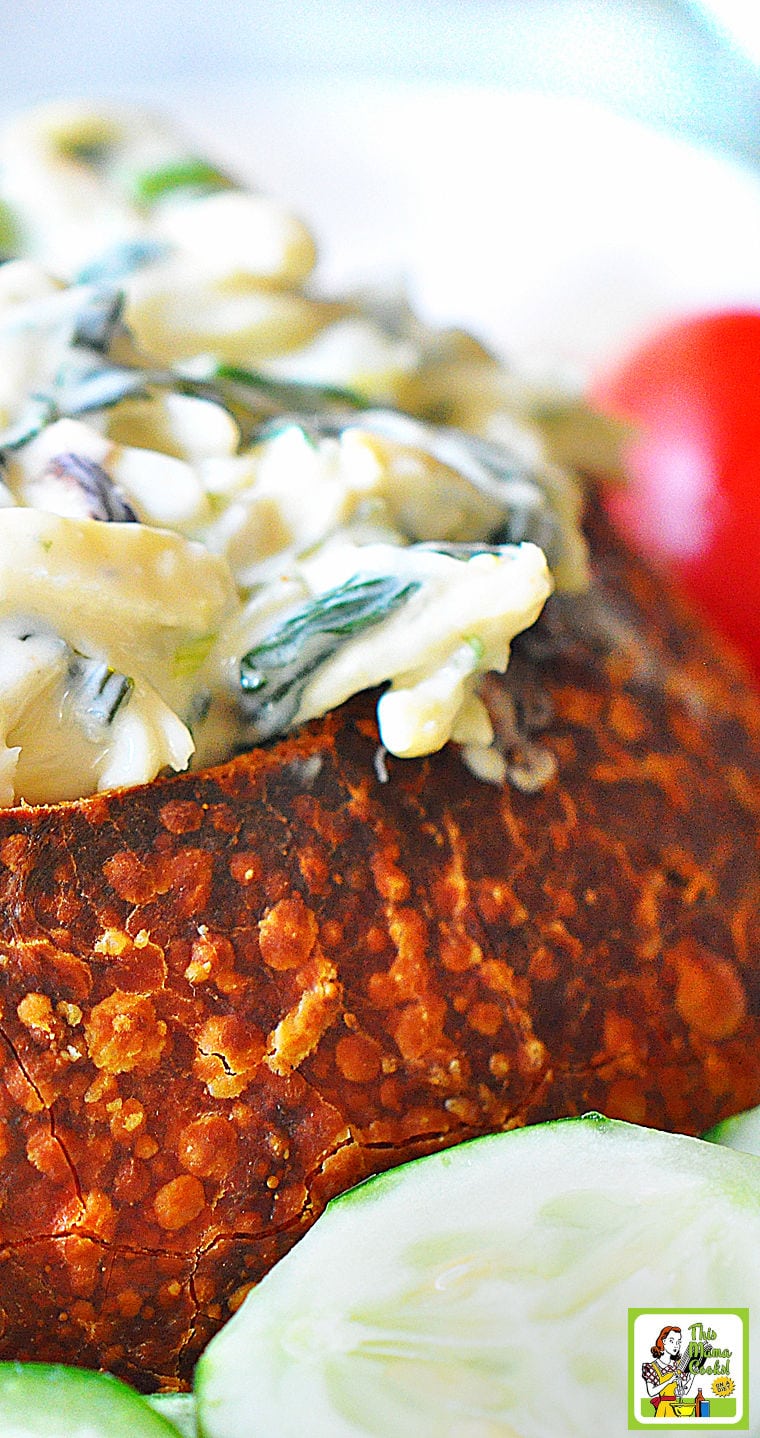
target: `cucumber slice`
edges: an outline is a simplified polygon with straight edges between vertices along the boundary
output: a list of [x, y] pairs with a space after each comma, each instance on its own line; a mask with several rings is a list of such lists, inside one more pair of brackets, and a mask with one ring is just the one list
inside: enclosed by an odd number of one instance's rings
[[760, 1156], [760, 1106], [721, 1121], [703, 1137], [708, 1141], [719, 1144], [750, 1154]]
[[177, 1438], [177, 1429], [166, 1419], [158, 1415], [138, 1393], [110, 1375], [58, 1365], [4, 1362], [0, 1366], [0, 1433], [3, 1438]]
[[[375, 1177], [339, 1198], [257, 1288], [202, 1356], [196, 1372], [199, 1429], [204, 1438], [455, 1438], [567, 1438], [594, 1433], [620, 1438], [627, 1434], [627, 1310], [631, 1308], [713, 1309], [754, 1305], [760, 1292], [760, 1160], [703, 1143], [591, 1115], [479, 1139]], [[760, 1367], [757, 1363], [749, 1407], [760, 1413]]]
[[195, 1400], [193, 1395], [188, 1393], [164, 1393], [151, 1395], [145, 1400], [154, 1410], [169, 1420], [184, 1438], [198, 1438]]

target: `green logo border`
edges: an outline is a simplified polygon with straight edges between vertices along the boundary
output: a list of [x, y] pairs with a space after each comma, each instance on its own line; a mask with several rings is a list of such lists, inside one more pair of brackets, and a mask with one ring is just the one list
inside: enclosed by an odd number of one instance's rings
[[643, 1315], [693, 1314], [699, 1320], [705, 1313], [738, 1316], [742, 1324], [743, 1344], [742, 1397], [743, 1417], [733, 1423], [724, 1421], [719, 1428], [715, 1425], [702, 1422], [684, 1423], [661, 1422], [654, 1431], [697, 1431], [707, 1435], [712, 1427], [717, 1432], [729, 1430], [744, 1431], [749, 1430], [749, 1311], [747, 1307], [729, 1308], [713, 1307], [707, 1304], [700, 1308], [683, 1307], [675, 1303], [668, 1308], [657, 1307], [628, 1308], [628, 1430], [651, 1431], [653, 1424], [641, 1422], [635, 1412], [636, 1399], [641, 1396], [636, 1390], [634, 1364], [634, 1327], [636, 1319]]

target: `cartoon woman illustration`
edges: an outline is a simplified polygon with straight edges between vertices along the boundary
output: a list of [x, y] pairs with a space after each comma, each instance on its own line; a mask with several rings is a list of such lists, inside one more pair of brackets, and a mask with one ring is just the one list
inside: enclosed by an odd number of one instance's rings
[[661, 1331], [651, 1351], [654, 1362], [642, 1364], [642, 1376], [645, 1381], [649, 1397], [658, 1418], [669, 1418], [685, 1416], [674, 1405], [679, 1405], [693, 1383], [695, 1374], [686, 1371], [686, 1356], [681, 1360], [681, 1328], [666, 1325]]

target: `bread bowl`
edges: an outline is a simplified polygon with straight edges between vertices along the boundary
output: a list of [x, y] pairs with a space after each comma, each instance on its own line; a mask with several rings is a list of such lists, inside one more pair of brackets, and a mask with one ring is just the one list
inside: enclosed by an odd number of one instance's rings
[[[333, 1196], [371, 1172], [482, 1132], [595, 1108], [613, 1116], [694, 1133], [759, 1100], [758, 845], [760, 738], [756, 698], [742, 675], [655, 576], [613, 537], [592, 495], [586, 513], [592, 584], [574, 595], [582, 555], [569, 520], [561, 531], [555, 578], [571, 550], [570, 581], [514, 643], [506, 675], [485, 678], [479, 693], [498, 735], [496, 770], [470, 742], [470, 768], [451, 744], [427, 757], [395, 758], [380, 746], [375, 693], [361, 693], [316, 719], [297, 711], [295, 729], [229, 761], [83, 797], [12, 805], [0, 811], [0, 980], [3, 1128], [0, 1282], [0, 1356], [101, 1365], [143, 1387], [184, 1385], [206, 1340]], [[428, 417], [444, 403], [502, 413], [506, 381], [488, 357], [461, 339], [429, 365], [396, 373], [394, 400]], [[275, 318], [299, 310], [296, 364], [305, 328], [342, 321], [297, 289], [305, 264], [299, 238], [291, 270], [277, 282]], [[173, 356], [131, 297], [139, 336], [167, 364]], [[30, 509], [27, 471], [10, 479], [17, 515]], [[107, 418], [110, 445], [119, 447], [127, 394]], [[257, 302], [274, 281], [258, 276]], [[474, 366], [480, 384], [458, 388]], [[128, 530], [123, 516], [101, 530]]]

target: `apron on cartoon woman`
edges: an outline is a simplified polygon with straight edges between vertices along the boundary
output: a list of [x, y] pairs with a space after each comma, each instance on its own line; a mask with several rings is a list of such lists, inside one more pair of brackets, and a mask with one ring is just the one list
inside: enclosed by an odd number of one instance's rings
[[[678, 1399], [677, 1388], [677, 1376], [675, 1372], [671, 1374], [671, 1380], [660, 1392], [658, 1400], [650, 1399], [655, 1409], [655, 1417], [660, 1418], [670, 1418], [687, 1416], [683, 1413], [683, 1405], [690, 1400]], [[663, 1382], [668, 1375], [666, 1370], [662, 1369], [655, 1360], [649, 1366], [657, 1372], [657, 1382]], [[678, 1412], [674, 1404], [678, 1405]]]

